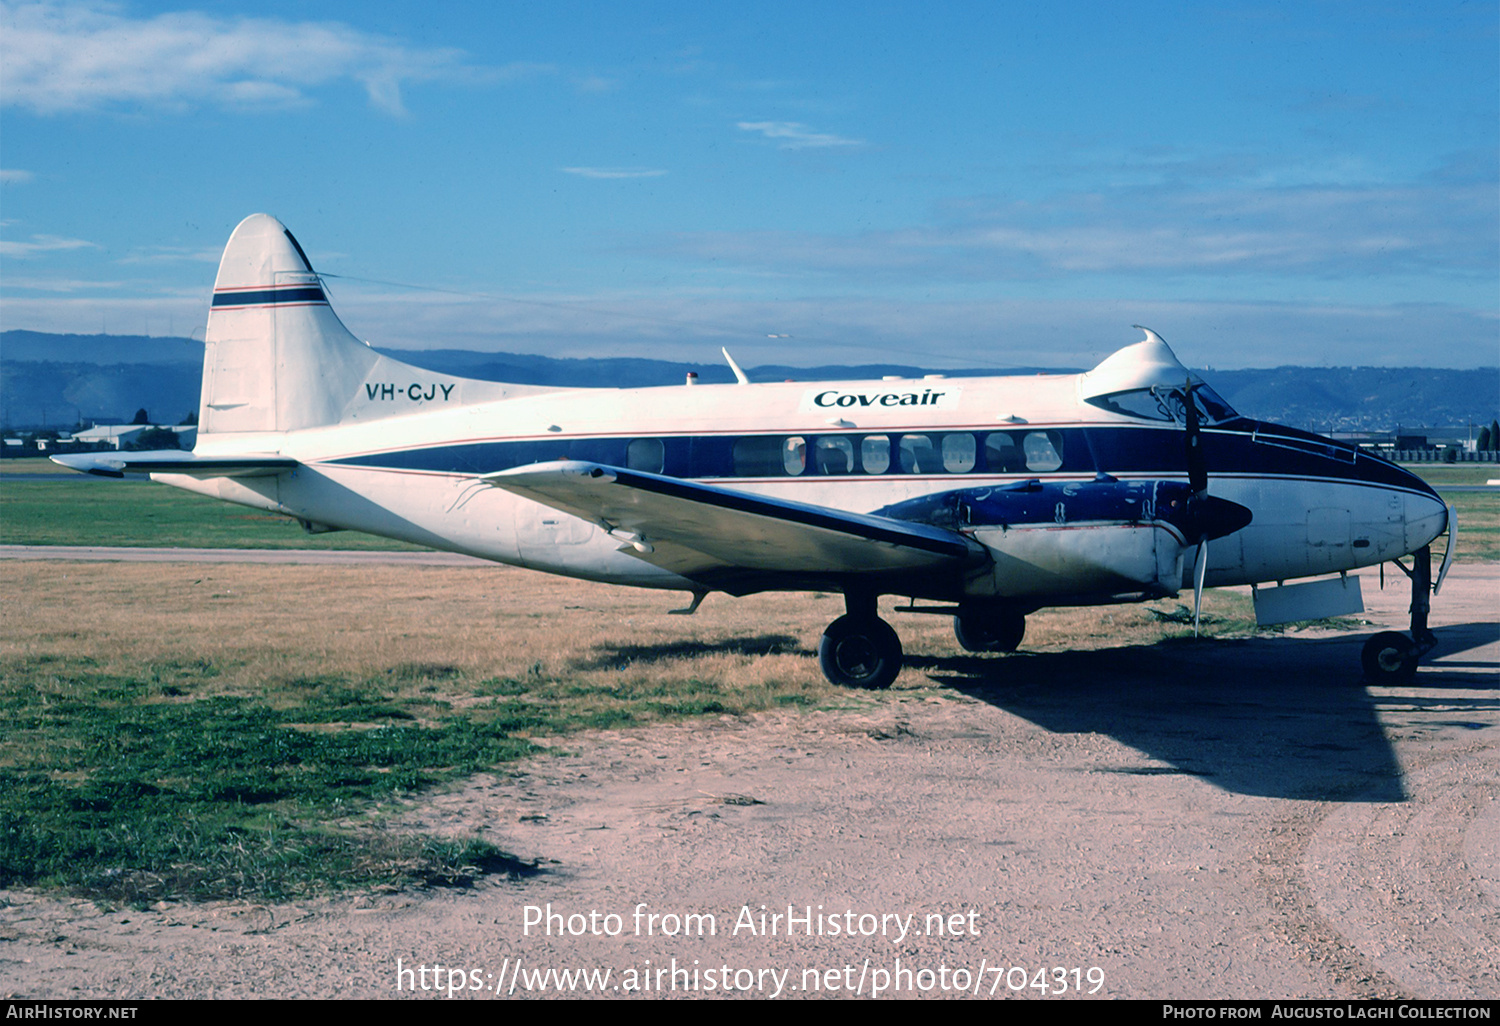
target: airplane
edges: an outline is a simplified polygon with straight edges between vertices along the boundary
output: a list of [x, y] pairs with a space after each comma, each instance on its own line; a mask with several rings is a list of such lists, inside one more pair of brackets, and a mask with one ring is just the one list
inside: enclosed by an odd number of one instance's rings
[[[842, 593], [846, 610], [820, 637], [819, 664], [829, 681], [849, 687], [887, 688], [902, 668], [902, 643], [876, 607], [881, 596], [906, 597], [905, 611], [952, 616], [958, 645], [972, 652], [1010, 652], [1023, 641], [1026, 616], [1042, 608], [1150, 600], [1193, 589], [1195, 627], [1205, 587], [1253, 585], [1258, 617], [1307, 620], [1362, 609], [1353, 569], [1392, 561], [1412, 579], [1412, 633], [1381, 632], [1367, 642], [1361, 660], [1369, 681], [1405, 681], [1436, 642], [1426, 615], [1451, 561], [1456, 523], [1452, 509], [1422, 480], [1392, 463], [1340, 442], [1242, 416], [1182, 364], [1154, 330], [1083, 374], [752, 383], [726, 353], [737, 383], [636, 388], [561, 388], [465, 379], [393, 361], [353, 336], [333, 311], [322, 279], [293, 235], [276, 218], [258, 213], [238, 224], [225, 248], [208, 313], [198, 433], [193, 450], [54, 456], [73, 469], [116, 477], [130, 474], [298, 519], [308, 532], [355, 530], [551, 573], [609, 583], [689, 592], [689, 614], [712, 592], [821, 591]], [[1434, 583], [1431, 544], [1447, 531], [1450, 542]]]

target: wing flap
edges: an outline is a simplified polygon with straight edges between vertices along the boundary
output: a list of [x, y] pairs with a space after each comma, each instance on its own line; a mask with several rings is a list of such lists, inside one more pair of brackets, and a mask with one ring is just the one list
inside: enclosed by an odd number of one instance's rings
[[682, 570], [695, 561], [699, 572], [719, 567], [785, 574], [873, 574], [961, 568], [984, 558], [982, 548], [959, 534], [939, 528], [817, 506], [599, 464], [576, 461], [559, 461], [521, 467], [482, 476], [482, 481], [594, 523], [609, 531], [645, 561]]

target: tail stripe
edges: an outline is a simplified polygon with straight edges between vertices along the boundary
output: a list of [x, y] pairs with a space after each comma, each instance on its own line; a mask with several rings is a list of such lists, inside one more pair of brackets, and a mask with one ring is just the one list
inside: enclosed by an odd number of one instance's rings
[[299, 305], [320, 304], [327, 305], [327, 298], [323, 290], [316, 286], [294, 286], [239, 290], [215, 291], [212, 302], [212, 309], [225, 309], [257, 306], [264, 307], [294, 304]]

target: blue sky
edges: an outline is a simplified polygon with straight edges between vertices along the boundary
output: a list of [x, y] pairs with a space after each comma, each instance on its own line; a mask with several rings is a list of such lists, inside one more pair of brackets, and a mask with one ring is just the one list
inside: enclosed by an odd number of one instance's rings
[[330, 282], [336, 308], [354, 333], [379, 345], [716, 360], [723, 344], [744, 364], [899, 360], [932, 366], [1089, 366], [1152, 326], [1193, 366], [1364, 365], [1480, 366], [1500, 363], [1500, 8], [1494, 3], [814, 3], [18, 3], [0, 3], [0, 328], [200, 336], [217, 259], [234, 224], [259, 210], [283, 219]]

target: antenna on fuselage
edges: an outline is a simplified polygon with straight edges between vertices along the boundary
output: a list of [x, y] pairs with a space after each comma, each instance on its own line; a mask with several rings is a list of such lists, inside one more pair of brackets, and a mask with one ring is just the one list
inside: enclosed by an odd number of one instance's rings
[[749, 384], [750, 380], [733, 358], [728, 352], [726, 347], [721, 347], [721, 351], [739, 384]]

